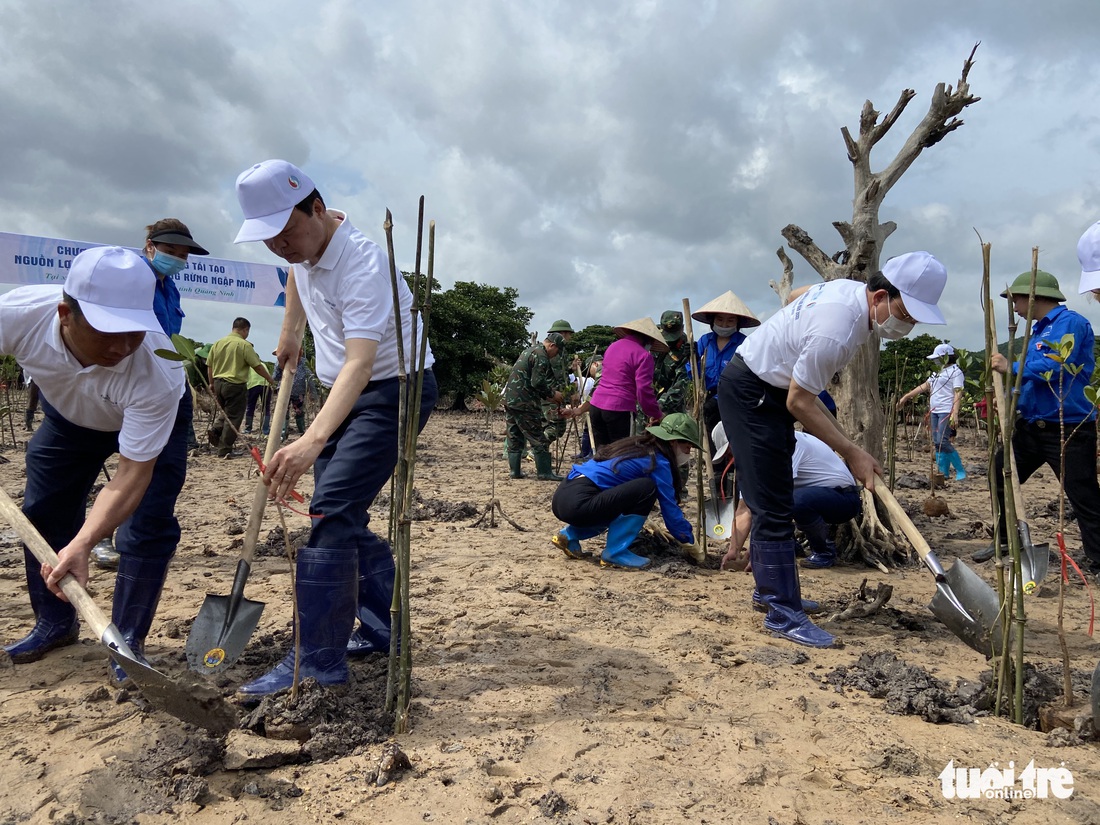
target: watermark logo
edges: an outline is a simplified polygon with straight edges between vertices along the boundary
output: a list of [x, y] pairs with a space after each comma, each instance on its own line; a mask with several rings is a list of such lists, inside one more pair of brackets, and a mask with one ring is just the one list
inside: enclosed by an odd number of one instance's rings
[[1007, 767], [1001, 768], [998, 763], [992, 763], [987, 769], [973, 768], [956, 768], [952, 759], [939, 775], [942, 793], [945, 799], [1067, 799], [1074, 794], [1074, 781], [1072, 773], [1062, 762], [1059, 767], [1037, 768], [1033, 760], [1017, 775], [1014, 762], [1009, 762]]

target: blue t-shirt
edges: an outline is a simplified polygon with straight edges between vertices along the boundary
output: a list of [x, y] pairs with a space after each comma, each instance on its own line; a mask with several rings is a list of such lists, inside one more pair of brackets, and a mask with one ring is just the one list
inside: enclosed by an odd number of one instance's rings
[[632, 458], [615, 458], [605, 461], [590, 460], [581, 465], [574, 465], [567, 477], [568, 481], [583, 475], [602, 489], [608, 489], [637, 478], [650, 477], [656, 482], [658, 500], [663, 520], [670, 533], [681, 543], [694, 543], [691, 525], [684, 516], [676, 500], [671, 465], [661, 453], [654, 453], [655, 461], [648, 456]]
[[154, 294], [153, 310], [156, 315], [165, 334], [169, 336], [180, 333], [185, 315], [181, 306], [181, 296], [172, 278], [162, 276], [152, 268], [151, 262], [143, 256], [143, 258], [156, 277], [156, 284]]
[[[1061, 304], [1035, 323], [1023, 363], [1023, 376], [1017, 410], [1026, 421], [1059, 421], [1059, 395], [1063, 398], [1064, 422], [1077, 423], [1096, 418], [1096, 408], [1084, 397], [1084, 389], [1089, 384], [1095, 365], [1093, 350], [1095, 339], [1091, 325], [1084, 317]], [[1058, 363], [1047, 356], [1066, 334], [1074, 334], [1074, 346], [1067, 363], [1082, 367], [1076, 376], [1062, 370]], [[1013, 373], [1018, 369], [1018, 362], [1013, 364]]]
[[723, 371], [735, 353], [740, 344], [746, 340], [746, 336], [738, 330], [729, 339], [723, 349], [719, 350], [717, 344], [717, 335], [713, 332], [705, 333], [696, 343], [697, 353], [699, 357], [705, 361], [704, 368], [705, 389], [709, 392], [713, 392], [717, 390], [719, 380]]

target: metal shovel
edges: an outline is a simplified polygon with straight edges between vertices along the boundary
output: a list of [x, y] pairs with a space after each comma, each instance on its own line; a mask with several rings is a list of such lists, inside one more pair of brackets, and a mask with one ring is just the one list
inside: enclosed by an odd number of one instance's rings
[[732, 539], [733, 534], [733, 526], [736, 508], [736, 502], [732, 497], [728, 498], [713, 497], [704, 501], [704, 517], [707, 534], [709, 538], [720, 541]]
[[963, 561], [957, 560], [948, 571], [944, 569], [933, 551], [889, 490], [883, 480], [874, 485], [873, 494], [883, 503], [892, 519], [902, 530], [936, 580], [937, 591], [929, 605], [931, 612], [958, 637], [975, 650], [987, 656], [999, 653], [1002, 639], [999, 602], [995, 591], [979, 576], [968, 568]]
[[[1048, 572], [1050, 551], [1048, 542], [1036, 545], [1032, 541], [1029, 527], [1024, 511], [1024, 501], [1018, 476], [1014, 467], [1009, 474], [1017, 518], [1017, 529], [1020, 545], [1020, 560], [1024, 594], [1032, 594]], [[992, 371], [995, 404], [999, 418], [1002, 432], [1002, 442], [1006, 450], [1012, 449], [1006, 438], [1006, 423], [1004, 387], [1004, 377], [996, 371]]]
[[[250, 572], [263, 515], [268, 496], [268, 489], [261, 476], [257, 482], [241, 555], [238, 561], [229, 596], [207, 595], [191, 628], [186, 645], [186, 654], [191, 670], [210, 677], [231, 666], [243, 652], [258, 623], [265, 603], [244, 598], [244, 589]], [[280, 445], [282, 426], [287, 414], [294, 373], [289, 363], [283, 373], [264, 456], [266, 466]]]
[[[109, 655], [133, 681], [151, 704], [183, 721], [202, 727], [218, 735], [223, 735], [239, 725], [237, 715], [218, 693], [202, 686], [181, 686], [158, 671], [137, 659], [114, 624], [101, 612], [85, 589], [69, 573], [61, 581], [59, 586], [85, 622], [89, 624], [105, 646]], [[38, 561], [56, 568], [59, 563], [57, 555], [6, 492], [0, 489], [0, 510]]]

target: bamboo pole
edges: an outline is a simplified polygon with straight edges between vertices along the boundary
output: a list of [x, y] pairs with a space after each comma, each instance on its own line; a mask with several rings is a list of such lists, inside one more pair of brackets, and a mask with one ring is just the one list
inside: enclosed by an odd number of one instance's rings
[[[693, 402], [694, 416], [700, 425], [700, 431], [705, 430], [705, 417], [703, 412], [704, 379], [695, 343], [689, 298], [682, 298], [683, 318], [690, 351], [689, 357], [692, 370], [694, 397]], [[691, 553], [692, 558], [699, 563], [705, 561], [707, 549], [707, 536], [705, 524], [705, 499], [703, 462], [699, 462], [696, 469], [696, 494], [697, 500], [696, 543]], [[710, 472], [709, 433], [702, 432], [703, 456]], [[674, 466], [673, 472], [679, 472]]]

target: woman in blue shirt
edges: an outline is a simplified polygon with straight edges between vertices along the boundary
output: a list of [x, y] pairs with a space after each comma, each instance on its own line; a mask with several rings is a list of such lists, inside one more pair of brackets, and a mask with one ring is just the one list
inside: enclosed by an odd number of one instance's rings
[[601, 566], [638, 569], [649, 565], [649, 559], [631, 552], [629, 548], [641, 529], [655, 502], [659, 501], [663, 519], [672, 536], [682, 543], [694, 543], [693, 532], [678, 503], [684, 491], [681, 474], [672, 467], [688, 462], [692, 446], [701, 449], [699, 427], [691, 417], [683, 413], [673, 413], [664, 417], [660, 424], [648, 427], [645, 434], [624, 439], [602, 446], [590, 461], [575, 466], [555, 492], [552, 504], [554, 515], [568, 525], [552, 537], [552, 542], [570, 558], [585, 558], [579, 541], [607, 532], [606, 546], [601, 556]]

